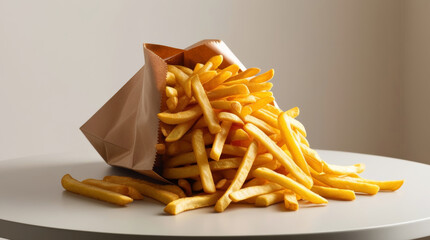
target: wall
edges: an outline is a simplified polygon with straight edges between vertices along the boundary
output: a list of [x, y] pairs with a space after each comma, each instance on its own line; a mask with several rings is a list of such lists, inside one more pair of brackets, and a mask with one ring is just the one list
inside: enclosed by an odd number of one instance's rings
[[[0, 121], [0, 159], [39, 154], [68, 151], [94, 151], [78, 128], [143, 65], [142, 43], [146, 42], [185, 47], [201, 39], [212, 38], [223, 39], [247, 67], [275, 68], [274, 92], [280, 106], [286, 109], [297, 105], [302, 109], [300, 119], [307, 128], [311, 145], [316, 148], [360, 152], [421, 160], [424, 153], [405, 150], [403, 98], [427, 85], [415, 85], [403, 95], [403, 89], [408, 89], [402, 80], [403, 41], [409, 42], [416, 38], [404, 38], [403, 27], [422, 21], [411, 16], [403, 25], [404, 4], [401, 0], [325, 1], [233, 1], [221, 0], [215, 4], [211, 1], [58, 1], [45, 0], [37, 2], [25, 1], [0, 1], [0, 107], [2, 111]], [[408, 121], [408, 131], [416, 132], [415, 124], [422, 124], [418, 115]], [[411, 56], [406, 58], [418, 62], [422, 59]], [[411, 37], [421, 30], [412, 28]], [[409, 74], [414, 74], [412, 61]], [[423, 41], [420, 46], [429, 47]], [[422, 23], [415, 28], [426, 26]]]

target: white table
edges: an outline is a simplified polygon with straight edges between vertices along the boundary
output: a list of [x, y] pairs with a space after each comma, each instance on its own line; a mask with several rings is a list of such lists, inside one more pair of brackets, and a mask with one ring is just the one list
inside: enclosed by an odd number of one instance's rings
[[430, 166], [398, 159], [353, 153], [329, 151], [319, 151], [321, 156], [329, 163], [347, 165], [357, 163], [366, 163], [366, 169], [362, 176], [378, 180], [405, 179], [405, 183], [401, 189], [396, 192], [381, 192], [374, 196], [359, 195], [355, 201], [348, 202], [329, 200], [328, 206], [316, 206], [301, 204], [299, 211], [291, 212], [283, 210], [282, 203], [265, 208], [257, 208], [242, 204], [230, 206], [224, 213], [215, 213], [211, 207], [187, 212], [174, 216], [163, 214], [163, 205], [148, 198], [133, 203], [126, 207], [119, 207], [64, 191], [59, 182], [65, 172], [80, 180], [87, 178], [100, 178], [110, 174], [126, 175], [135, 174], [129, 171], [108, 166], [96, 155], [65, 154], [59, 155], [39, 156], [10, 160], [0, 161], [0, 237], [15, 239], [169, 239], [173, 237], [225, 237], [230, 236], [254, 239], [270, 236], [270, 239], [307, 239], [311, 238], [326, 239], [406, 239], [422, 237], [430, 235], [430, 213], [429, 200]]

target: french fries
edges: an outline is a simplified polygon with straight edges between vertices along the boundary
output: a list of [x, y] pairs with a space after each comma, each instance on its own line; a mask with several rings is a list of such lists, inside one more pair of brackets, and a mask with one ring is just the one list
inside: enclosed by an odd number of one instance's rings
[[164, 211], [169, 214], [175, 215], [185, 211], [213, 205], [216, 212], [226, 211], [228, 206], [237, 202], [251, 203], [258, 207], [265, 207], [282, 202], [286, 210], [297, 211], [301, 202], [306, 201], [315, 204], [328, 204], [327, 199], [350, 201], [356, 198], [355, 192], [373, 195], [381, 191], [397, 191], [402, 185], [404, 180], [380, 181], [361, 178], [358, 174], [364, 171], [364, 164], [357, 164], [350, 166], [339, 166], [326, 163], [310, 145], [305, 127], [297, 118], [301, 111], [297, 106], [285, 111], [279, 108], [271, 91], [273, 85], [270, 81], [274, 76], [273, 69], [259, 75], [260, 69], [252, 68], [240, 71], [239, 66], [234, 64], [222, 69], [223, 55], [218, 55], [210, 58], [207, 62], [198, 63], [194, 66], [168, 65], [161, 109], [164, 110], [157, 115], [160, 122], [160, 139], [156, 146], [157, 154], [161, 155], [161, 176], [178, 184], [174, 185], [158, 184], [143, 180], [117, 176], [106, 176], [103, 181], [91, 179], [80, 182], [73, 179], [68, 175], [64, 176], [62, 182], [65, 189], [87, 196], [122, 205], [126, 204], [146, 196], [166, 204]]

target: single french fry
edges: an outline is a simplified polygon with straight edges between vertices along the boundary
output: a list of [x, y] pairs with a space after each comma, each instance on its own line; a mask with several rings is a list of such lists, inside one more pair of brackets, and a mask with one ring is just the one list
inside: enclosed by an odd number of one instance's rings
[[238, 84], [236, 85], [230, 86], [223, 88], [218, 88], [211, 91], [207, 92], [207, 96], [210, 101], [215, 100], [227, 97], [241, 95], [246, 95], [250, 93], [248, 87], [244, 84]]
[[174, 111], [176, 109], [178, 102], [178, 98], [176, 97], [170, 97], [166, 100], [166, 104], [169, 110], [170, 111]]
[[269, 125], [274, 128], [278, 128], [278, 126], [277, 117], [272, 116], [268, 111], [264, 111], [264, 109], [259, 109], [261, 110], [254, 111], [251, 115], [263, 121]]
[[128, 191], [128, 186], [123, 185], [104, 181], [95, 179], [86, 179], [82, 181], [82, 183], [90, 185], [97, 187], [114, 192], [124, 195], [128, 195], [129, 189]]
[[233, 141], [250, 140], [250, 137], [243, 129], [239, 128], [232, 132], [232, 134], [230, 140]]
[[265, 97], [267, 98], [262, 98], [253, 103], [248, 105], [244, 107], [243, 108], [241, 114], [244, 116], [251, 114], [251, 113], [260, 109], [266, 105], [274, 101], [274, 97]]
[[174, 74], [175, 76], [176, 82], [180, 84], [184, 90], [186, 95], [190, 98], [191, 98], [191, 87], [187, 82], [189, 76], [180, 69], [172, 65], [168, 65], [168, 71]]
[[298, 182], [302, 184], [307, 188], [311, 188], [312, 184], [312, 178], [305, 174], [285, 152], [278, 146], [262, 131], [253, 124], [248, 123], [244, 126], [244, 130], [246, 131], [255, 138], [262, 144], [266, 147], [269, 152], [290, 172], [291, 172]]
[[255, 159], [253, 167], [254, 166], [258, 166], [264, 164], [265, 164], [272, 161], [273, 159], [273, 155], [269, 153], [265, 153], [257, 155], [256, 159]]
[[192, 191], [190, 183], [185, 179], [180, 179], [178, 180], [178, 184], [185, 192], [186, 196], [190, 196], [192, 195]]
[[244, 147], [236, 146], [229, 144], [224, 144], [222, 153], [227, 155], [240, 156], [244, 156], [247, 150], [248, 149]]
[[183, 140], [179, 140], [168, 144], [166, 154], [167, 152], [167, 155], [173, 156], [184, 153], [192, 151], [193, 148], [192, 147], [191, 143]]
[[175, 75], [173, 73], [169, 72], [167, 72], [166, 79], [166, 85], [170, 86], [174, 86], [176, 83]]
[[238, 202], [249, 198], [269, 193], [283, 189], [284, 188], [280, 185], [276, 183], [270, 183], [272, 182], [262, 185], [253, 186], [240, 189], [240, 190], [233, 192], [229, 194], [230, 199], [234, 202]]
[[215, 192], [215, 193], [203, 195], [199, 195], [191, 197], [184, 198], [178, 199], [168, 204], [164, 209], [165, 212], [174, 215], [189, 210], [205, 207], [214, 205], [222, 193], [220, 192]]
[[290, 122], [292, 126], [293, 129], [299, 132], [305, 137], [307, 137], [307, 134], [305, 128], [302, 123], [297, 120], [294, 118], [290, 118]]
[[227, 80], [230, 81], [231, 81], [239, 79], [251, 77], [257, 74], [261, 71], [259, 68], [250, 68], [234, 76]]
[[324, 173], [325, 172], [329, 174], [340, 175], [347, 175], [351, 173], [360, 173], [364, 171], [365, 167], [365, 165], [360, 163], [361, 164], [357, 164], [350, 166], [340, 166], [336, 165], [328, 164], [323, 161], [322, 161], [324, 169]]
[[212, 158], [214, 160], [218, 161], [220, 158], [225, 141], [232, 125], [232, 122], [230, 121], [222, 121], [221, 126], [221, 130], [220, 132], [216, 134], [215, 139], [213, 143], [212, 148], [210, 154], [210, 158]]
[[228, 71], [232, 72], [233, 75], [232, 76], [238, 75], [237, 74], [239, 70], [239, 66], [237, 64], [233, 64], [223, 69], [223, 71]]
[[195, 77], [191, 77], [192, 89], [195, 97], [200, 106], [204, 116], [204, 118], [208, 126], [209, 130], [212, 134], [216, 134], [221, 131], [221, 127], [218, 122], [218, 120], [216, 116], [214, 111], [211, 106], [208, 98], [199, 79], [197, 75]]
[[224, 211], [231, 202], [229, 195], [233, 192], [237, 191], [241, 188], [245, 181], [257, 155], [257, 144], [255, 141], [250, 144], [244, 157], [240, 165], [232, 182], [221, 198], [217, 202], [214, 209], [218, 212]]
[[191, 101], [191, 98], [190, 98], [185, 95], [178, 97], [178, 103], [176, 109], [172, 112], [176, 113], [181, 112], [188, 106]]
[[165, 139], [166, 142], [173, 142], [179, 140], [193, 125], [196, 122], [197, 118], [196, 118], [194, 119], [193, 119], [184, 123], [183, 123], [176, 125], [170, 133]]
[[187, 67], [179, 65], [175, 65], [175, 67], [179, 68], [179, 69], [189, 76], [193, 74], [193, 70]]
[[292, 108], [286, 111], [286, 114], [292, 118], [296, 118], [299, 115], [300, 111], [298, 107], [293, 107], [295, 108]]
[[376, 194], [379, 190], [381, 188], [377, 185], [363, 182], [356, 181], [358, 180], [354, 178], [345, 178], [337, 177], [333, 175], [323, 174], [313, 174], [312, 172], [312, 176], [316, 179], [332, 187], [336, 188], [353, 190], [355, 192], [359, 192], [366, 193], [372, 195]]
[[311, 189], [312, 191], [321, 196], [327, 198], [331, 199], [342, 200], [351, 201], [355, 199], [355, 195], [354, 191], [350, 190], [341, 189], [314, 185]]
[[240, 110], [242, 107], [240, 103], [236, 101], [220, 100], [213, 100], [215, 101], [210, 101], [212, 107], [216, 109], [231, 111], [235, 108], [239, 107], [237, 105], [238, 103]]
[[302, 152], [304, 156], [306, 161], [312, 169], [313, 168], [316, 172], [320, 173], [324, 171], [325, 171], [324, 164], [324, 163], [319, 156], [316, 151], [312, 149], [305, 145], [306, 144], [301, 143], [300, 146]]
[[247, 79], [239, 79], [237, 80], [230, 81], [226, 82], [223, 82], [223, 85], [228, 86], [230, 86], [240, 84], [246, 84], [250, 81]]
[[136, 189], [134, 187], [128, 186], [128, 190], [129, 190], [127, 195], [131, 197], [132, 199], [137, 200], [142, 200], [144, 198], [142, 194]]
[[231, 182], [231, 181], [225, 178], [224, 178], [220, 180], [216, 183], [215, 187], [216, 185], [216, 189], [220, 190], [227, 189], [227, 188]]
[[310, 145], [308, 141], [299, 131], [295, 131], [296, 134], [299, 142], [301, 143], [299, 144], [303, 144], [307, 146], [308, 147], [310, 147]]
[[205, 72], [201, 74], [199, 74], [199, 78], [201, 83], [204, 84], [211, 80], [218, 74], [217, 71], [210, 70], [210, 71]]
[[253, 176], [266, 179], [270, 181], [278, 184], [298, 194], [304, 199], [316, 204], [320, 204], [327, 203], [327, 200], [316, 194], [311, 191], [303, 185], [289, 178], [284, 175], [277, 173], [272, 170], [265, 168], [260, 167], [253, 171]]
[[203, 187], [204, 191], [207, 193], [213, 193], [216, 191], [215, 186], [209, 164], [203, 140], [203, 134], [202, 130], [197, 129], [193, 131], [192, 136], [192, 144], [199, 172], [200, 177]]
[[235, 96], [236, 97], [229, 97], [228, 100], [233, 100], [238, 102], [242, 104], [243, 105], [254, 103], [258, 100], [257, 99], [255, 96], [251, 95], [246, 95], [248, 96], [243, 96], [239, 97]]
[[133, 199], [120, 193], [114, 192], [97, 187], [80, 182], [73, 178], [72, 178], [70, 174], [65, 174], [61, 180], [61, 184], [65, 190], [82, 195], [88, 197], [123, 206], [133, 201]]
[[249, 115], [248, 115], [244, 117], [245, 124], [246, 123], [250, 123], [254, 125], [264, 132], [264, 133], [268, 134], [272, 134], [277, 133], [275, 129], [265, 122], [253, 116]]
[[276, 119], [283, 111], [282, 110], [270, 104], [266, 105], [262, 108], [272, 113]]
[[214, 89], [220, 85], [229, 78], [232, 74], [231, 72], [227, 71], [221, 71], [220, 73], [209, 81], [204, 84], [206, 85], [203, 86], [206, 91], [210, 91], [210, 90]]
[[375, 185], [379, 186], [380, 190], [391, 191], [395, 191], [397, 190], [403, 185], [404, 181], [405, 180], [400, 180], [384, 181], [380, 181], [372, 180], [361, 178], [357, 178], [343, 177], [346, 179], [350, 179], [353, 181], [361, 182]]
[[164, 154], [166, 150], [166, 148], [165, 144], [156, 144], [156, 153], [159, 154]]
[[270, 69], [270, 70], [251, 79], [250, 78], [250, 82], [256, 83], [260, 83], [268, 81], [272, 79], [274, 75], [274, 69]]
[[260, 98], [273, 97], [273, 93], [269, 91], [264, 91], [260, 92], [256, 92], [250, 93], [256, 97]]
[[218, 119], [222, 121], [228, 121], [237, 124], [244, 125], [244, 123], [240, 117], [239, 117], [235, 114], [228, 112], [220, 112], [218, 115]]
[[157, 115], [160, 120], [165, 123], [170, 124], [178, 124], [186, 122], [196, 118], [202, 115], [202, 110], [199, 105], [197, 105], [185, 111], [174, 113], [165, 112], [159, 113]]
[[308, 166], [304, 156], [301, 150], [301, 148], [295, 139], [293, 129], [292, 131], [290, 120], [291, 118], [285, 113], [281, 113], [278, 117], [278, 127], [281, 131], [281, 135], [286, 143], [288, 149], [292, 155], [295, 162], [303, 171], [305, 173], [309, 176], [310, 176], [310, 174]]
[[253, 92], [257, 92], [269, 90], [273, 87], [273, 84], [269, 82], [257, 83], [253, 83], [249, 82], [251, 83], [246, 84], [248, 88], [251, 93]]
[[220, 66], [223, 61], [223, 56], [221, 55], [216, 55], [212, 57], [207, 61], [212, 63], [212, 69], [216, 69]]
[[284, 191], [284, 203], [285, 207], [287, 210], [296, 211], [299, 209], [299, 205], [297, 201], [296, 194], [294, 192], [288, 191]]
[[166, 97], [177, 97], [178, 95], [178, 93], [176, 89], [172, 87], [166, 86]]
[[261, 195], [256, 197], [255, 202], [255, 206], [260, 207], [266, 207], [280, 202], [284, 201], [284, 194], [285, 190], [280, 190], [274, 192]]
[[195, 74], [199, 72], [198, 71], [204, 66], [204, 64], [198, 63], [194, 66], [196, 67], [193, 69], [193, 73]]

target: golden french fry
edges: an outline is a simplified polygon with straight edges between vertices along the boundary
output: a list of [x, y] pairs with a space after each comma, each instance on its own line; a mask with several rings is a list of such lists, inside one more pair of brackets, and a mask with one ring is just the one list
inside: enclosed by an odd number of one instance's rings
[[176, 97], [178, 96], [178, 92], [175, 88], [167, 86], [166, 87], [166, 97]]
[[216, 134], [215, 139], [213, 143], [212, 148], [210, 153], [210, 157], [214, 160], [218, 161], [220, 158], [225, 141], [232, 125], [232, 122], [230, 121], [223, 121], [221, 124], [221, 130], [220, 132]]
[[298, 107], [293, 107], [295, 108], [292, 108], [286, 111], [286, 114], [292, 118], [296, 118], [299, 115], [300, 111]]
[[237, 64], [233, 64], [223, 69], [223, 71], [228, 71], [232, 73], [233, 74], [232, 76], [238, 75], [237, 74], [239, 70], [239, 66]]
[[244, 156], [247, 150], [247, 148], [238, 146], [236, 146], [229, 144], [224, 144], [223, 148], [223, 152], [222, 153], [227, 155], [240, 156]]
[[337, 177], [333, 175], [323, 174], [312, 174], [313, 177], [318, 180], [332, 187], [336, 188], [353, 190], [355, 192], [359, 192], [366, 193], [372, 195], [376, 194], [379, 190], [381, 188], [377, 185], [358, 181], [354, 178], [345, 178]]
[[174, 215], [185, 211], [214, 205], [222, 193], [219, 192], [215, 192], [215, 193], [203, 195], [199, 195], [191, 197], [184, 198], [178, 199], [168, 204], [164, 209], [165, 212]]
[[360, 173], [364, 171], [365, 167], [365, 165], [360, 163], [361, 164], [357, 164], [350, 166], [340, 166], [336, 165], [328, 164], [323, 161], [322, 161], [324, 169], [324, 173], [325, 172], [329, 174], [340, 175], [347, 175], [351, 173]]
[[208, 91], [214, 89], [220, 85], [229, 78], [232, 74], [231, 72], [227, 71], [221, 71], [220, 73], [209, 81], [204, 84], [206, 85], [203, 86], [206, 91]]
[[257, 83], [265, 82], [271, 80], [273, 78], [274, 74], [274, 69], [270, 69], [270, 70], [251, 79], [250, 82]]
[[184, 153], [192, 151], [193, 148], [192, 147], [191, 143], [183, 140], [179, 140], [168, 144], [166, 154], [167, 152], [167, 155], [173, 156]]
[[267, 149], [288, 171], [292, 173], [299, 183], [303, 184], [307, 188], [311, 188], [312, 184], [312, 178], [305, 174], [285, 152], [278, 146], [262, 131], [253, 124], [248, 123], [244, 127], [245, 130], [267, 148]]
[[97, 187], [80, 182], [73, 178], [72, 178], [70, 174], [65, 174], [61, 180], [61, 183], [64, 189], [68, 191], [92, 198], [119, 205], [123, 206], [133, 201], [133, 199], [127, 196], [114, 192]]
[[239, 109], [240, 111], [242, 107], [240, 103], [236, 101], [218, 100], [213, 100], [215, 101], [210, 101], [212, 107], [216, 109], [231, 111], [236, 108], [239, 107], [238, 111]]
[[272, 134], [277, 133], [275, 129], [265, 122], [253, 116], [249, 115], [248, 115], [244, 117], [244, 121], [247, 123], [250, 123], [254, 125], [264, 132], [264, 133], [268, 134]]
[[261, 71], [259, 68], [250, 68], [230, 78], [228, 81], [231, 81], [239, 79], [251, 77], [257, 74]]
[[140, 200], [144, 198], [142, 194], [136, 189], [134, 187], [128, 186], [128, 190], [129, 190], [127, 195], [131, 197], [132, 199], [136, 200]]
[[169, 72], [167, 72], [166, 79], [166, 85], [170, 86], [174, 86], [176, 83], [175, 75], [173, 73]]
[[227, 97], [241, 95], [246, 95], [250, 93], [248, 87], [244, 84], [238, 84], [236, 85], [230, 86], [223, 88], [218, 88], [211, 91], [207, 92], [207, 96], [210, 101], [215, 100]]
[[173, 192], [161, 189], [159, 187], [153, 186], [143, 181], [138, 181], [135, 179], [130, 178], [126, 177], [114, 176], [107, 176], [102, 180], [110, 182], [121, 184], [133, 187], [143, 195], [152, 198], [161, 202], [167, 204], [170, 202], [179, 198], [179, 196]]
[[284, 201], [284, 194], [285, 190], [280, 190], [274, 192], [261, 195], [257, 196], [255, 200], [255, 206], [260, 207], [266, 207], [280, 202]]
[[176, 109], [178, 102], [178, 98], [176, 97], [169, 97], [166, 102], [167, 108], [168, 106], [169, 111], [174, 111]]
[[243, 125], [244, 125], [244, 122], [235, 114], [228, 112], [220, 112], [218, 115], [218, 119], [222, 121], [227, 121], [238, 124]]
[[179, 113], [177, 112], [182, 112], [189, 104], [191, 102], [191, 98], [190, 98], [185, 95], [182, 96], [178, 98], [178, 103], [176, 109], [172, 112]]
[[268, 111], [273, 114], [276, 119], [279, 115], [280, 114], [283, 112], [282, 110], [270, 104], [268, 104], [266, 105], [262, 108]]
[[195, 66], [194, 70], [193, 71], [194, 74], [198, 73], [198, 72], [204, 65], [205, 64], [197, 63]]
[[242, 104], [242, 105], [251, 104], [249, 103], [254, 103], [258, 100], [257, 99], [255, 96], [251, 95], [248, 95], [244, 97], [229, 97], [228, 100], [233, 100], [238, 102]]
[[355, 195], [354, 191], [350, 190], [341, 189], [314, 185], [311, 189], [312, 191], [321, 196], [324, 197], [331, 199], [342, 200], [351, 201], [355, 199]]
[[202, 110], [199, 105], [197, 105], [185, 111], [174, 113], [165, 112], [159, 113], [157, 115], [160, 120], [165, 123], [170, 124], [178, 124], [186, 122], [196, 118], [202, 115]]
[[250, 136], [242, 129], [240, 128], [238, 129], [236, 129], [233, 133], [232, 131], [231, 139], [230, 137], [231, 141], [233, 141], [250, 140]]
[[248, 88], [251, 93], [253, 92], [257, 92], [269, 90], [273, 87], [273, 84], [269, 82], [257, 83], [253, 83], [249, 82], [251, 83], [246, 84]]
[[205, 72], [201, 74], [199, 74], [199, 78], [201, 83], [204, 84], [211, 80], [218, 74], [217, 71], [210, 70], [210, 71]]
[[300, 132], [296, 131], [295, 133], [296, 133], [298, 141], [301, 143], [299, 144], [303, 144], [307, 146], [308, 147], [310, 147], [310, 145], [308, 141]]
[[193, 125], [197, 119], [198, 118], [194, 119], [193, 119], [187, 122], [176, 125], [170, 133], [165, 139], [166, 142], [173, 142], [179, 140]]
[[228, 86], [230, 86], [240, 84], [245, 84], [249, 82], [249, 80], [247, 79], [240, 79], [231, 81], [225, 82], [223, 82], [223, 85]]
[[231, 202], [230, 196], [229, 198], [230, 193], [237, 191], [241, 188], [245, 181], [252, 166], [257, 154], [257, 144], [255, 141], [250, 144], [244, 157], [240, 165], [232, 182], [221, 198], [217, 202], [214, 209], [218, 212], [224, 211]]
[[192, 191], [190, 183], [185, 179], [180, 179], [178, 180], [178, 184], [185, 192], [186, 196], [190, 196], [192, 195]]
[[260, 109], [266, 105], [274, 101], [274, 97], [265, 97], [267, 98], [262, 98], [253, 103], [248, 105], [244, 107], [243, 108], [241, 114], [244, 116], [251, 114], [251, 113]]
[[316, 204], [320, 204], [327, 203], [327, 200], [309, 190], [307, 187], [289, 178], [284, 175], [277, 173], [275, 171], [265, 168], [260, 167], [253, 171], [253, 176], [266, 179], [270, 181], [278, 184], [298, 194], [304, 199]]
[[256, 159], [255, 159], [253, 167], [254, 166], [258, 166], [264, 164], [265, 164], [272, 161], [273, 159], [273, 155], [269, 153], [263, 153], [265, 154], [261, 154], [257, 155]]
[[180, 84], [184, 90], [186, 95], [190, 98], [191, 98], [191, 87], [187, 82], [187, 81], [189, 77], [188, 75], [178, 68], [172, 65], [168, 65], [168, 71], [174, 74], [175, 76], [176, 82]]
[[265, 179], [259, 178], [254, 178], [245, 183], [244, 184], [242, 188], [245, 188], [253, 186], [263, 185], [269, 182]]
[[195, 74], [194, 72], [192, 76], [190, 76], [190, 78], [196, 75], [198, 75], [208, 71], [212, 69], [213, 63], [209, 61], [207, 62], [206, 63], [206, 64], [201, 67]]
[[208, 98], [199, 79], [197, 75], [193, 77], [191, 77], [192, 89], [195, 97], [200, 106], [204, 116], [204, 118], [208, 126], [209, 130], [212, 134], [216, 134], [221, 131], [221, 127], [218, 122], [218, 120], [216, 116], [214, 111], [211, 106]]
[[86, 179], [82, 181], [82, 183], [90, 185], [107, 190], [118, 193], [124, 195], [128, 195], [129, 189], [128, 191], [128, 186], [123, 185], [104, 181], [95, 179]]
[[292, 155], [295, 162], [303, 171], [305, 173], [309, 176], [310, 176], [310, 174], [308, 166], [304, 156], [298, 143], [297, 143], [293, 134], [294, 134], [293, 130], [291, 129], [290, 118], [285, 112], [281, 113], [278, 117], [278, 127], [281, 131], [281, 135], [286, 143], [287, 146], [289, 151]]
[[284, 188], [280, 185], [276, 183], [270, 183], [272, 182], [268, 183], [267, 184], [254, 186], [243, 188], [237, 191], [235, 191], [229, 194], [230, 199], [234, 202], [238, 202], [249, 198], [269, 193], [283, 189]]
[[263, 121], [269, 125], [274, 128], [278, 128], [278, 126], [277, 117], [272, 116], [268, 111], [264, 111], [264, 109], [259, 109], [261, 110], [254, 111], [251, 115]]
[[216, 185], [216, 189], [223, 190], [228, 189], [226, 188], [230, 185], [228, 184], [231, 184], [231, 181], [225, 178], [224, 178], [220, 180], [216, 183], [215, 187]]
[[294, 192], [288, 191], [284, 191], [284, 203], [285, 207], [287, 210], [296, 211], [299, 209], [299, 205], [297, 201], [296, 194]]
[[193, 74], [193, 70], [187, 67], [179, 65], [176, 65], [174, 66], [178, 68], [186, 74], [190, 76], [191, 75]]
[[264, 91], [260, 92], [256, 92], [250, 93], [256, 97], [260, 98], [273, 97], [273, 93], [269, 91]]
[[199, 172], [200, 177], [203, 187], [204, 191], [207, 193], [213, 193], [216, 191], [215, 186], [209, 164], [207, 156], [203, 139], [203, 134], [202, 130], [197, 129], [193, 131], [192, 136], [192, 144]]
[[208, 61], [212, 63], [212, 69], [216, 69], [220, 66], [223, 61], [223, 56], [221, 55], [218, 55], [211, 57]]
[[306, 144], [301, 143], [300, 146], [301, 149], [306, 161], [312, 169], [319, 173], [320, 173], [326, 170], [324, 168], [324, 163], [321, 159], [317, 153], [317, 152], [305, 145]]
[[378, 186], [380, 187], [380, 190], [392, 191], [396, 191], [397, 190], [403, 185], [404, 181], [404, 180], [383, 181], [379, 181], [366, 179], [362, 178], [357, 178], [343, 177], [346, 179], [350, 179], [354, 181], [360, 182], [377, 185]]

